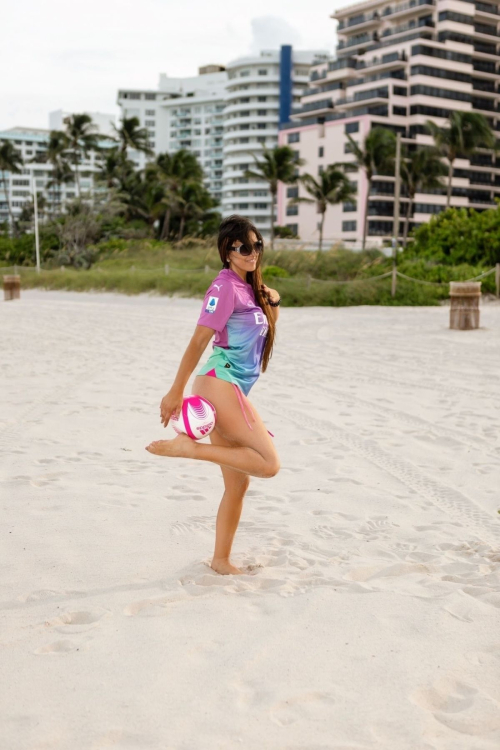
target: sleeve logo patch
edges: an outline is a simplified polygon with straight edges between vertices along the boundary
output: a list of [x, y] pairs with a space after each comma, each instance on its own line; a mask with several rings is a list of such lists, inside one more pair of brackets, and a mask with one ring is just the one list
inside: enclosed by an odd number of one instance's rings
[[210, 296], [207, 305], [205, 309], [205, 312], [210, 313], [214, 313], [216, 309], [219, 299], [219, 298], [214, 296]]

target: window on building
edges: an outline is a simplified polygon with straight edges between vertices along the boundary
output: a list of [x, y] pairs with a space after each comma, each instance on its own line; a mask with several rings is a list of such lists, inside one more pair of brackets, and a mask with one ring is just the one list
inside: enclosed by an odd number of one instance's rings
[[133, 99], [133, 100], [137, 100], [141, 99], [141, 94], [138, 92], [129, 92], [125, 94], [124, 98]]
[[267, 110], [265, 109], [258, 109], [257, 112], [257, 116], [266, 116], [267, 114]]
[[265, 102], [267, 101], [267, 97], [265, 96], [258, 96], [257, 99], [258, 102]]
[[145, 115], [148, 116], [155, 116], [156, 112], [154, 109], [146, 109], [145, 111]]
[[359, 131], [359, 121], [348, 123], [345, 126], [345, 133], [348, 134], [354, 133]]
[[286, 227], [290, 229], [294, 235], [298, 235], [298, 224], [291, 224], [287, 223], [286, 226]]
[[145, 120], [145, 123], [146, 127], [155, 127], [155, 120]]
[[403, 107], [395, 106], [393, 106], [393, 115], [402, 116], [406, 117], [407, 115], [407, 108]]
[[324, 171], [324, 165], [319, 165], [318, 168], [318, 174], [321, 175]]
[[293, 187], [288, 187], [286, 193], [287, 198], [293, 198], [298, 197], [299, 191], [298, 187], [296, 186], [291, 186]]
[[254, 205], [254, 209], [260, 209], [260, 210], [269, 208], [267, 203], [255, 203]]
[[291, 143], [295, 143], [300, 141], [300, 132], [294, 132], [296, 133], [292, 133], [288, 134], [287, 138], [287, 142], [290, 144]]
[[357, 203], [355, 202], [346, 202], [344, 203], [343, 204], [343, 212], [356, 212], [357, 210]]
[[[349, 141], [344, 144], [344, 153], [353, 153], [353, 147], [351, 143]], [[355, 143], [357, 143], [356, 141]]]
[[321, 145], [318, 149], [318, 157], [320, 157], [320, 158], [324, 156], [324, 147], [322, 146]]
[[269, 74], [267, 69], [259, 69], [258, 71], [258, 75], [262, 75], [261, 76]]
[[357, 222], [355, 221], [343, 221], [342, 224], [342, 231], [345, 232], [349, 232], [356, 231], [357, 226]]
[[411, 86], [411, 95], [423, 95], [449, 99], [470, 102], [472, 97], [470, 93], [460, 91], [456, 91], [421, 85]]
[[298, 214], [298, 205], [288, 205], [286, 209], [286, 215], [289, 216], [297, 216]]
[[156, 100], [156, 94], [152, 93], [146, 93], [145, 95], [145, 99], [148, 100]]
[[257, 129], [265, 129], [267, 128], [267, 124], [265, 123], [258, 123], [257, 125]]
[[250, 70], [244, 70], [240, 72], [240, 77], [248, 77], [250, 74]]

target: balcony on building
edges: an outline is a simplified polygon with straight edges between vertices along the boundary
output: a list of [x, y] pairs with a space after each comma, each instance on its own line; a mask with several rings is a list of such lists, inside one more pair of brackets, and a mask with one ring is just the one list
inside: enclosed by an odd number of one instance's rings
[[487, 18], [488, 20], [493, 22], [498, 21], [498, 17], [500, 14], [499, 6], [488, 3], [478, 2], [474, 2], [474, 14], [479, 18]]
[[374, 42], [379, 42], [379, 36], [375, 31], [372, 34], [365, 33], [354, 36], [346, 40], [340, 40], [337, 47], [337, 55], [345, 55], [360, 54], [360, 50]]
[[407, 16], [418, 15], [432, 12], [435, 4], [435, 0], [409, 0], [411, 2], [397, 3], [384, 9], [382, 16], [383, 19], [389, 18], [390, 20], [403, 18]]
[[389, 70], [400, 67], [402, 62], [406, 62], [407, 58], [405, 52], [399, 51], [401, 52], [394, 52], [372, 58], [368, 61], [360, 60], [357, 61], [357, 69], [369, 72], [370, 74], [376, 71]]
[[353, 109], [356, 105], [365, 106], [376, 104], [385, 104], [389, 96], [388, 86], [357, 92], [352, 97], [345, 97], [335, 100], [334, 105], [335, 110]]
[[339, 33], [346, 34], [352, 31], [366, 31], [377, 27], [381, 21], [379, 11], [373, 11], [375, 12], [359, 14], [350, 18], [340, 20], [338, 24], [337, 31]]
[[486, 60], [474, 59], [472, 63], [473, 70], [475, 76], [495, 81], [498, 79], [497, 67], [495, 62]]
[[411, 20], [406, 23], [385, 29], [381, 34], [381, 41], [385, 41], [389, 37], [391, 38], [398, 37], [421, 28], [427, 28], [431, 29], [435, 27], [435, 23], [431, 16], [425, 16], [420, 18]]
[[331, 113], [333, 109], [333, 104], [331, 96], [330, 98], [304, 103], [298, 108], [292, 110], [292, 117], [297, 118], [310, 117], [313, 111], [315, 115], [321, 115]]

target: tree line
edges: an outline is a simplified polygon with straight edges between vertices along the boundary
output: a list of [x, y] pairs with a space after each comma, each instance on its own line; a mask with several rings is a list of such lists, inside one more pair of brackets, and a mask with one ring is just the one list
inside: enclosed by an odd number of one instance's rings
[[[140, 170], [128, 156], [129, 148], [153, 157], [147, 132], [136, 117], [124, 118], [114, 130], [113, 145], [104, 145], [89, 115], [77, 113], [67, 118], [65, 131], [51, 131], [45, 155], [36, 158], [51, 165], [52, 176], [47, 186], [49, 190], [49, 203], [40, 195], [38, 205], [61, 224], [80, 215], [88, 220], [91, 210], [82, 199], [81, 183], [82, 163], [92, 151], [102, 157], [96, 181], [105, 196], [105, 211], [127, 223], [139, 222], [162, 240], [182, 239], [185, 233], [201, 236], [215, 234], [220, 218], [217, 201], [205, 187], [203, 169], [195, 155], [185, 149], [159, 155]], [[288, 204], [315, 203], [320, 214], [318, 247], [322, 248], [325, 217], [329, 206], [356, 201], [356, 188], [349, 178], [353, 165], [365, 173], [368, 185], [365, 198], [362, 248], [365, 249], [368, 227], [368, 205], [374, 177], [395, 174], [396, 137], [393, 130], [380, 126], [372, 128], [361, 146], [348, 134], [350, 148], [355, 161], [330, 164], [316, 176], [299, 170], [305, 163], [290, 146], [278, 146], [272, 149], [264, 148], [260, 157], [254, 157], [254, 166], [245, 171], [245, 177], [267, 182], [271, 197], [270, 210], [271, 248], [274, 242], [278, 184], [302, 186], [304, 195], [292, 197]], [[407, 199], [404, 220], [403, 246], [407, 244], [416, 193], [446, 190], [446, 207], [450, 205], [454, 164], [457, 158], [470, 158], [481, 148], [496, 149], [496, 138], [485, 117], [478, 113], [457, 111], [450, 114], [447, 124], [442, 127], [431, 121], [426, 122], [426, 130], [433, 139], [433, 145], [405, 145], [402, 150], [400, 170], [402, 193]], [[23, 165], [21, 156], [9, 140], [0, 143], [0, 166], [4, 188], [7, 194], [6, 172], [19, 173]], [[62, 184], [76, 184], [77, 198], [74, 205], [66, 208], [65, 217], [58, 199]], [[19, 231], [9, 201], [10, 218], [14, 235]], [[28, 221], [33, 204], [28, 204], [23, 212]], [[100, 212], [104, 210], [98, 200]]]
[[[51, 176], [47, 184], [47, 198], [37, 191], [38, 210], [50, 220], [64, 222], [67, 215], [88, 215], [93, 203], [94, 212], [121, 217], [124, 223], [143, 224], [149, 233], [155, 232], [160, 239], [182, 239], [187, 229], [193, 234], [205, 235], [215, 232], [221, 216], [216, 210], [218, 203], [205, 186], [203, 169], [195, 155], [184, 149], [171, 154], [163, 152], [154, 159], [147, 130], [141, 127], [137, 117], [125, 118], [114, 129], [114, 136], [105, 137], [99, 134], [90, 116], [85, 114], [74, 114], [65, 119], [65, 131], [54, 130], [50, 132], [46, 149], [43, 155], [39, 155], [31, 161], [50, 164]], [[11, 141], [3, 140], [0, 144], [0, 167], [4, 189], [7, 196], [6, 172], [19, 175], [24, 165], [21, 155]], [[29, 221], [33, 213], [33, 203], [27, 203], [17, 222], [8, 200], [11, 230], [15, 237]], [[73, 205], [62, 206], [60, 199], [62, 185], [76, 186], [76, 199]], [[151, 158], [144, 169], [138, 169], [128, 155], [129, 148], [144, 153]], [[90, 175], [94, 178], [94, 193], [92, 202], [82, 193], [81, 177]], [[83, 163], [93, 151], [100, 158], [98, 171], [90, 173]]]

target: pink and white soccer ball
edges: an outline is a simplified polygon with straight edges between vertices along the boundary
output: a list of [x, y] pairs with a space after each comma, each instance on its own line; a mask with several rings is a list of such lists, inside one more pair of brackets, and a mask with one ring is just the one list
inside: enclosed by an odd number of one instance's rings
[[207, 400], [200, 396], [192, 395], [184, 398], [182, 408], [178, 418], [172, 415], [171, 422], [174, 429], [178, 434], [184, 433], [194, 440], [199, 440], [211, 433], [215, 426], [216, 418], [216, 411], [212, 404]]

